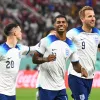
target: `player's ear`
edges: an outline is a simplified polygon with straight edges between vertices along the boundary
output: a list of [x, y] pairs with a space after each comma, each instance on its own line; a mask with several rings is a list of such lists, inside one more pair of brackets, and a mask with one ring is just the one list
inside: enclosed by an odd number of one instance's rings
[[84, 18], [80, 18], [80, 19], [82, 22], [83, 23], [84, 22]]
[[16, 32], [14, 32], [14, 36], [16, 36]]
[[14, 36], [16, 36], [16, 32], [17, 33], [15, 29], [14, 34]]

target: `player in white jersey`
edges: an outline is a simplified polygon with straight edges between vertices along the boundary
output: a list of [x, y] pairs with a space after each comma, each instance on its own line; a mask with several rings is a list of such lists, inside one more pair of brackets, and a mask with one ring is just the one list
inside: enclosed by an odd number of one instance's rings
[[66, 38], [66, 32], [68, 25], [66, 17], [62, 15], [58, 15], [55, 19], [54, 25], [55, 27], [56, 32], [55, 35], [49, 35], [41, 40], [38, 46], [37, 50], [34, 54], [33, 59], [33, 63], [40, 64], [41, 64], [39, 74], [39, 78], [38, 76], [39, 82], [38, 81], [39, 92], [40, 100], [68, 100], [66, 92], [65, 84], [64, 79], [65, 74], [66, 70], [66, 61], [70, 58], [72, 62], [75, 67], [79, 68], [80, 73], [81, 71], [81, 66], [78, 61], [78, 57], [76, 53], [76, 49], [73, 43], [70, 39]]
[[19, 69], [20, 63], [22, 56], [22, 55], [26, 55], [30, 52], [32, 53], [35, 49], [35, 47], [34, 46], [30, 47], [22, 45], [23, 44], [17, 44], [18, 41], [22, 39], [22, 35], [20, 26], [14, 23], [10, 23], [12, 24], [9, 24], [5, 27], [4, 32], [7, 38], [6, 42], [0, 45], [0, 100], [16, 100], [16, 79]]
[[[56, 32], [54, 27], [49, 27], [49, 29], [48, 27], [42, 36], [42, 38], [46, 37], [48, 34], [51, 35], [53, 34], [51, 33], [55, 34], [55, 32]], [[41, 100], [39, 98], [39, 94], [37, 90], [36, 95], [36, 100]], [[38, 69], [39, 72], [39, 69], [41, 65], [42, 64], [39, 64]], [[38, 79], [37, 81], [36, 88], [38, 85]], [[38, 47], [39, 42], [37, 45]]]
[[93, 8], [89, 6], [84, 6], [79, 12], [79, 16], [81, 20], [83, 25], [80, 27], [74, 28], [68, 31], [66, 35], [76, 44], [77, 48], [77, 50], [79, 57], [80, 64], [85, 68], [88, 74], [88, 76], [86, 77], [82, 77], [80, 73], [75, 72], [71, 64], [70, 65], [68, 70], [69, 76], [68, 80], [69, 86], [72, 92], [74, 99], [75, 100], [88, 100], [90, 92], [91, 92], [92, 84], [94, 76], [95, 67], [96, 57], [98, 46], [98, 45], [100, 42], [100, 30], [96, 28], [95, 27], [95, 14]]

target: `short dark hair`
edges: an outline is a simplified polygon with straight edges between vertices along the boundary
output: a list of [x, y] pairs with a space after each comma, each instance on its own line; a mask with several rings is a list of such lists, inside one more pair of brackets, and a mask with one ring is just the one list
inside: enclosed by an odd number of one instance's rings
[[55, 23], [57, 18], [65, 18], [66, 22], [68, 22], [67, 18], [63, 15], [59, 15], [55, 17], [53, 21], [53, 23]]
[[9, 36], [11, 32], [11, 30], [15, 27], [19, 26], [19, 25], [15, 23], [11, 23], [7, 25], [4, 29], [4, 34], [7, 36]]

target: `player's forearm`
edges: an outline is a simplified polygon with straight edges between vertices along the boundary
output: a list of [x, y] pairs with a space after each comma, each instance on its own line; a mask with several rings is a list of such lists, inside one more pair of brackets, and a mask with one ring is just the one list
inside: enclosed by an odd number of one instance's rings
[[32, 58], [32, 62], [35, 64], [41, 64], [45, 62], [47, 62], [48, 59], [43, 57], [43, 55], [37, 52], [37, 51], [35, 52], [34, 53], [34, 54]]
[[34, 64], [41, 64], [45, 62], [48, 62], [48, 59], [47, 58], [39, 57], [37, 58], [33, 57], [32, 60]]
[[78, 63], [80, 62], [72, 62], [73, 68], [76, 72], [81, 73], [81, 68], [82, 66]]
[[78, 73], [81, 73], [81, 76], [84, 77], [88, 77], [88, 74], [85, 68], [82, 67], [79, 62], [74, 62], [73, 64], [72, 62], [74, 70]]
[[51, 54], [47, 57], [43, 57], [43, 55], [39, 54], [41, 53], [35, 52], [32, 58], [33, 63], [37, 64], [41, 64], [47, 62], [54, 61], [56, 59], [56, 55], [52, 54]]

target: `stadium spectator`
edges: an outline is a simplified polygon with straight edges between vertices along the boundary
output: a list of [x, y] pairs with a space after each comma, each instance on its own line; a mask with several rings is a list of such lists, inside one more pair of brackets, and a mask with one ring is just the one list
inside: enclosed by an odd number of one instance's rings
[[[44, 3], [43, 0], [13, 0], [13, 2], [11, 2], [12, 0], [9, 1], [5, 0], [0, 0], [0, 12], [1, 24], [4, 28], [7, 24], [5, 23], [16, 22], [21, 25], [23, 29], [22, 29], [25, 34], [27, 37], [27, 44], [30, 45], [34, 45], [38, 43], [41, 38], [42, 35], [41, 34], [45, 32], [45, 29], [51, 25], [53, 25], [53, 21], [52, 23], [53, 18], [57, 16], [58, 14], [62, 14], [68, 17], [68, 21], [69, 25], [68, 30], [71, 28], [75, 27], [80, 25], [79, 17], [76, 17], [78, 13], [78, 10], [83, 6], [90, 3], [86, 3], [89, 1], [94, 5], [90, 5], [94, 7], [96, 13], [96, 17], [97, 16], [99, 20], [100, 18], [100, 14], [99, 7], [100, 5], [99, 0], [68, 0], [56, 0], [56, 2], [52, 0], [44, 0]], [[36, 31], [37, 33], [38, 34], [34, 35], [34, 31], [33, 31], [31, 31], [32, 25], [34, 25], [35, 23], [35, 27], [37, 27]], [[95, 7], [94, 4], [96, 5]], [[99, 24], [98, 27], [99, 29]], [[33, 20], [34, 18], [34, 22]], [[95, 3], [94, 2], [95, 1]]]

